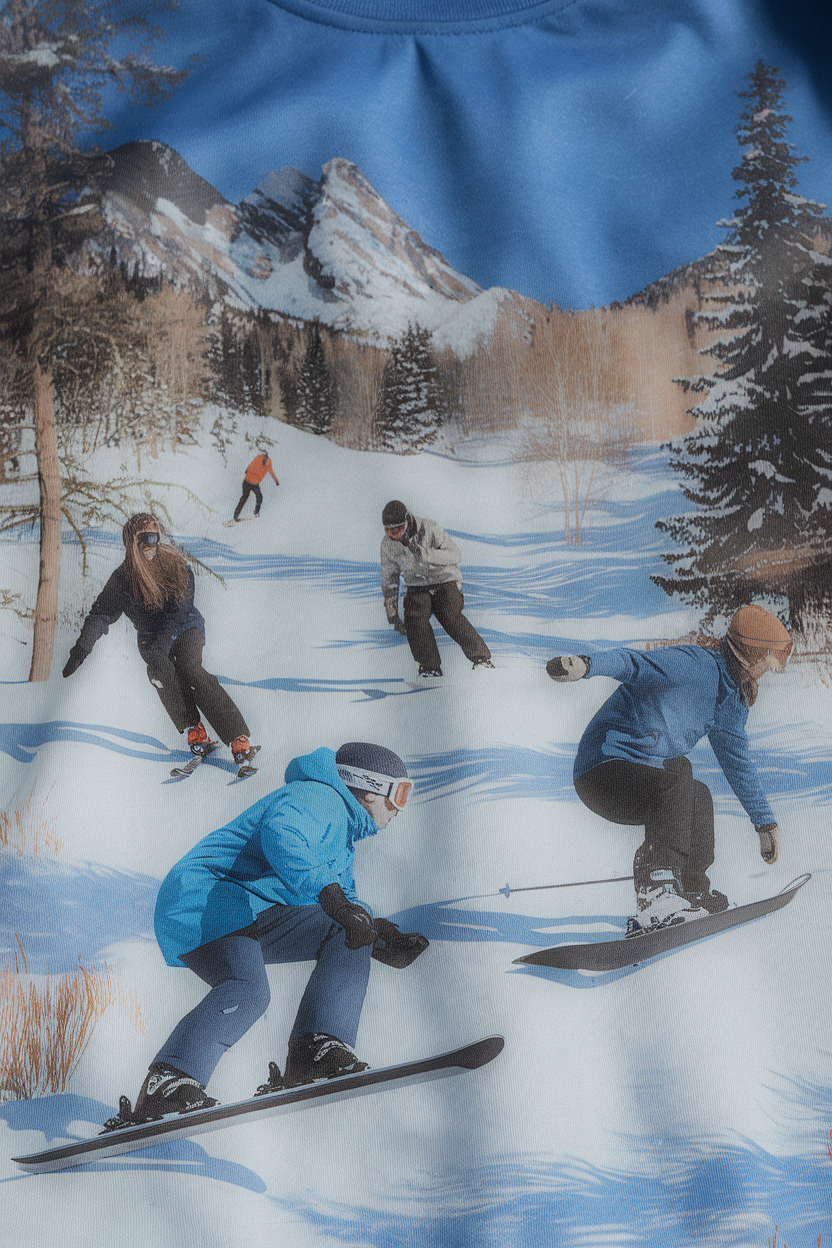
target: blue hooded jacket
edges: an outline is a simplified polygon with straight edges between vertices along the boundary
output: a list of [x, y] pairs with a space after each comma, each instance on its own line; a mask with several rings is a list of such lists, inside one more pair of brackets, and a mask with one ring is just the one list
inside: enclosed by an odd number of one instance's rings
[[746, 726], [748, 711], [722, 653], [696, 645], [683, 645], [639, 652], [622, 647], [591, 656], [590, 676], [608, 676], [622, 683], [591, 720], [579, 745], [574, 767], [575, 779], [595, 766], [618, 758], [662, 768], [664, 760], [685, 755], [706, 735], [726, 778], [755, 826], [776, 822], [749, 756]]
[[259, 913], [274, 905], [317, 905], [320, 889], [336, 881], [350, 900], [357, 901], [352, 870], [355, 842], [377, 832], [376, 822], [345, 786], [336, 771], [335, 752], [321, 747], [310, 754], [293, 760], [286, 769], [284, 786], [265, 797], [228, 824], [206, 836], [175, 865], [161, 884], [155, 911], [155, 933], [168, 965], [181, 965], [180, 956], [215, 939], [249, 926]]

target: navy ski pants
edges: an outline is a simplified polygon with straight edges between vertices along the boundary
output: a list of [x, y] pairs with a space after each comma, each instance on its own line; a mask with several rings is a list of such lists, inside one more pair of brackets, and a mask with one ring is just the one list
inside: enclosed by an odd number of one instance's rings
[[[166, 1063], [206, 1085], [224, 1052], [238, 1041], [266, 1010], [271, 997], [265, 966], [271, 964], [316, 960], [315, 965], [299, 1005], [291, 1037], [320, 1032], [332, 1035], [353, 1047], [370, 971], [372, 945], [353, 950], [346, 949], [344, 929], [332, 921], [318, 905], [300, 906], [275, 905], [260, 914], [251, 927], [210, 942], [183, 956], [181, 960], [211, 987], [209, 993], [180, 1021], [153, 1061]], [[271, 1054], [264, 1054], [264, 1067]]]

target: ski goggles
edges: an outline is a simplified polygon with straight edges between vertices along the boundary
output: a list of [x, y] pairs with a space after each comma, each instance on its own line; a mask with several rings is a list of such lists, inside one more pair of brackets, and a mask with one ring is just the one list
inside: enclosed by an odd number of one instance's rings
[[137, 544], [141, 547], [148, 548], [158, 546], [160, 539], [160, 534], [155, 531], [142, 531], [137, 536]]
[[405, 523], [393, 526], [385, 526], [385, 533], [395, 540], [401, 537], [404, 533], [406, 527]]
[[347, 787], [363, 790], [384, 796], [398, 810], [403, 810], [412, 790], [412, 782], [405, 778], [393, 778], [365, 769], [361, 769], [338, 763], [337, 768], [339, 776]]

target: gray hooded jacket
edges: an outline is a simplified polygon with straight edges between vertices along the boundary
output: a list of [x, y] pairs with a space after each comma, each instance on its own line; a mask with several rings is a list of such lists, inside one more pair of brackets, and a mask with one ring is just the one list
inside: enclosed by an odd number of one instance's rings
[[410, 537], [397, 541], [385, 535], [381, 543], [381, 573], [383, 597], [389, 619], [394, 619], [398, 613], [398, 598], [400, 579], [404, 580], [406, 586], [423, 587], [453, 582], [461, 589], [460, 551], [456, 544], [440, 526], [430, 519], [411, 516], [412, 523]]

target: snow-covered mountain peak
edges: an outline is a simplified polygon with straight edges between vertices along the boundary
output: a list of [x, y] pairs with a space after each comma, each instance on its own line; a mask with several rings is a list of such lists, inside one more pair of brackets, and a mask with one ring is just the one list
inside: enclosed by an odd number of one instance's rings
[[319, 198], [314, 210], [314, 225], [309, 233], [307, 246], [320, 262], [323, 273], [333, 279], [333, 288], [345, 294], [373, 296], [380, 281], [393, 283], [412, 298], [430, 299], [431, 293], [457, 301], [465, 301], [482, 292], [476, 283], [455, 271], [435, 249], [424, 243], [420, 236], [390, 207], [356, 166], [343, 158], [336, 157], [323, 166]]
[[212, 297], [329, 325], [383, 344], [403, 334], [411, 322], [432, 331], [436, 344], [464, 356], [490, 339], [507, 299], [525, 302], [502, 291], [483, 291], [473, 280], [458, 272], [397, 214], [353, 162], [338, 156], [325, 163], [318, 182], [291, 165], [269, 173], [235, 206], [190, 169], [178, 153], [159, 142], [129, 143], [103, 156], [100, 180], [107, 229], [90, 249], [103, 257], [114, 248], [119, 258], [146, 275], [162, 274], [177, 285], [209, 286]]

